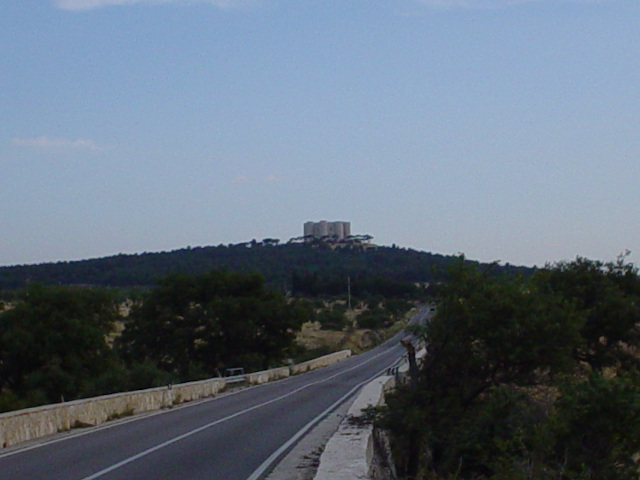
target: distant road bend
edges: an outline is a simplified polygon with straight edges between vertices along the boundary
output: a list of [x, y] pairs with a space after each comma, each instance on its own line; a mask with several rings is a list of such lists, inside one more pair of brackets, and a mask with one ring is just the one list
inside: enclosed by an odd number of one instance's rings
[[[292, 446], [314, 426], [369, 381], [399, 361], [406, 351], [398, 342], [405, 334], [401, 333], [372, 350], [319, 370], [182, 406], [63, 436], [0, 455], [0, 480], [7, 480], [246, 480], [257, 480], [263, 477]], [[413, 317], [412, 322], [424, 322], [430, 314], [424, 307]]]

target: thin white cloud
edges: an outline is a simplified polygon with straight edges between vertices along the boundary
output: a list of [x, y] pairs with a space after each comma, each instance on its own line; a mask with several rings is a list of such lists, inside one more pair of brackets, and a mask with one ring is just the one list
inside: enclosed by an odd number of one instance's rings
[[431, 8], [438, 9], [496, 9], [532, 3], [549, 3], [562, 1], [572, 3], [601, 3], [609, 0], [416, 0], [416, 2]]
[[243, 174], [238, 175], [234, 178], [232, 183], [237, 184], [251, 184], [255, 185], [262, 184], [268, 184], [275, 183], [280, 181], [280, 177], [272, 173], [262, 178], [250, 177]]
[[449, 9], [464, 8], [484, 9], [489, 8], [497, 8], [532, 2], [533, 1], [541, 1], [539, 0], [418, 0], [418, 2], [427, 6], [435, 8]]
[[46, 149], [76, 149], [96, 151], [101, 148], [93, 141], [88, 139], [83, 139], [71, 140], [59, 138], [54, 138], [46, 136], [42, 136], [37, 138], [25, 139], [14, 138], [12, 142], [15, 146], [35, 148]]
[[200, 3], [209, 4], [222, 9], [229, 9], [249, 6], [256, 3], [259, 0], [53, 0], [55, 6], [61, 9], [73, 11], [91, 10], [103, 7], [114, 6], [122, 6], [138, 4], [157, 5], [163, 4], [186, 5], [196, 4]]

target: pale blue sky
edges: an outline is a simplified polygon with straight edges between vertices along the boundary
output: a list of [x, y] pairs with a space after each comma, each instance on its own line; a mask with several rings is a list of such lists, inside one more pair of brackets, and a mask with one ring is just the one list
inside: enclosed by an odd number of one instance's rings
[[609, 260], [628, 248], [636, 262], [640, 255], [640, 2], [636, 0], [99, 0], [0, 0], [0, 265], [35, 263], [238, 242], [269, 237], [285, 239], [301, 234], [304, 220], [351, 220], [353, 232], [373, 234], [375, 242], [446, 254], [462, 252], [473, 259], [531, 265], [581, 256]]

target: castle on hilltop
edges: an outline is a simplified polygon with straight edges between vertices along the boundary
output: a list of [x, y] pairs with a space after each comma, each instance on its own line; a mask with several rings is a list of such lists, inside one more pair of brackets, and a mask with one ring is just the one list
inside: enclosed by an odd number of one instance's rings
[[304, 237], [309, 241], [316, 239], [324, 240], [329, 239], [336, 241], [343, 241], [351, 235], [351, 222], [339, 221], [328, 222], [323, 220], [318, 222], [309, 221], [304, 223]]
[[351, 223], [343, 221], [327, 221], [323, 220], [318, 222], [309, 221], [304, 223], [303, 236], [291, 240], [293, 241], [316, 245], [322, 244], [333, 248], [353, 247], [368, 248], [375, 248], [376, 246], [371, 244], [372, 236], [367, 234], [363, 235], [351, 235]]

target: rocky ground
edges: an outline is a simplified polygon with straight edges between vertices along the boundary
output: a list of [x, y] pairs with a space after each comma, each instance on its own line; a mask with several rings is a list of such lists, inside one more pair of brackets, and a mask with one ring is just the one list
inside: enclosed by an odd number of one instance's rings
[[374, 330], [362, 329], [347, 331], [322, 330], [319, 323], [315, 322], [305, 323], [297, 336], [297, 342], [308, 349], [328, 348], [335, 351], [350, 349], [356, 354], [371, 348], [382, 341], [384, 334]]

